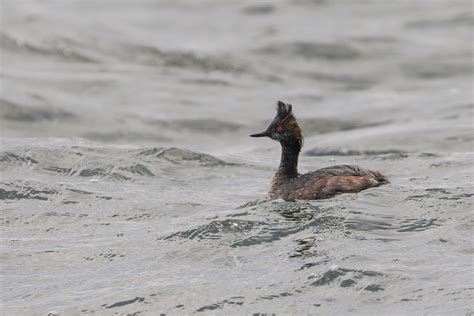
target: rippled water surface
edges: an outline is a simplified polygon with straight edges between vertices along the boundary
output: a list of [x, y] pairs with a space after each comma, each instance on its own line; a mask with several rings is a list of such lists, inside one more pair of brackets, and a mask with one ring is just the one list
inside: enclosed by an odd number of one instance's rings
[[[473, 314], [474, 283], [472, 257], [474, 146], [473, 142], [472, 47], [473, 14], [470, 1], [365, 1], [286, 0], [267, 2], [241, 1], [24, 1], [2, 0], [0, 127], [0, 163], [2, 315], [45, 315], [54, 310], [61, 315], [254, 314]], [[392, 182], [388, 185], [320, 201], [269, 201], [264, 198], [279, 158], [279, 145], [268, 140], [248, 138], [248, 134], [261, 131], [274, 116], [273, 104], [280, 99], [292, 103], [306, 137], [300, 163], [301, 172], [336, 164], [356, 164], [385, 172]]]

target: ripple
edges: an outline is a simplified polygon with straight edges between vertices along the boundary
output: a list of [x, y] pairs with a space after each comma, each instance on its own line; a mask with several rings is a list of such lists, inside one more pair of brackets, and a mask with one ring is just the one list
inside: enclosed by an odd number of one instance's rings
[[206, 72], [216, 71], [236, 73], [243, 73], [248, 69], [240, 62], [225, 57], [199, 54], [191, 51], [173, 50], [164, 50], [154, 46], [126, 44], [120, 45], [113, 45], [104, 52], [120, 59], [128, 62], [132, 61], [136, 63], [155, 66], [160, 66], [180, 68], [198, 70]]
[[385, 289], [379, 285], [376, 284], [372, 284], [367, 286], [363, 289], [367, 291], [374, 292], [382, 291]]
[[49, 200], [50, 196], [59, 194], [59, 192], [55, 190], [42, 188], [36, 188], [29, 186], [25, 185], [5, 184], [0, 184], [7, 188], [0, 188], [0, 200], [12, 201], [17, 200], [40, 200], [44, 201]]
[[341, 276], [347, 274], [340, 269], [336, 269], [334, 270], [330, 270], [324, 273], [324, 275], [317, 280], [310, 284], [313, 286], [322, 286], [327, 285], [331, 283]]
[[442, 19], [425, 19], [421, 20], [411, 21], [405, 24], [405, 27], [410, 28], [441, 28], [450, 27], [467, 26], [471, 27], [474, 23], [472, 17], [472, 15], [466, 12]]
[[206, 167], [237, 166], [237, 164], [224, 161], [211, 155], [197, 152], [182, 148], [152, 148], [132, 149], [116, 147], [112, 147], [105, 149], [99, 147], [77, 146], [70, 147], [62, 146], [58, 148], [33, 147], [26, 150], [21, 148], [0, 152], [0, 166], [5, 166], [9, 171], [26, 169], [30, 172], [39, 172], [44, 174], [65, 177], [96, 178], [101, 178], [113, 181], [133, 181], [143, 178], [151, 178], [161, 174], [162, 169], [168, 170], [182, 166], [189, 168]]
[[420, 219], [413, 221], [408, 220], [404, 221], [407, 223], [401, 225], [401, 227], [396, 231], [399, 232], [415, 232], [427, 230], [436, 227], [440, 226], [441, 225], [437, 223], [438, 219], [434, 218], [430, 219]]
[[311, 118], [301, 120], [301, 125], [306, 134], [319, 134], [335, 132], [340, 131], [346, 131], [358, 129], [383, 125], [389, 124], [389, 121], [381, 121], [369, 122], [353, 120], [349, 121], [347, 120], [333, 119]]
[[186, 130], [194, 132], [199, 132], [209, 134], [213, 134], [223, 132], [234, 132], [242, 128], [242, 125], [234, 122], [223, 121], [214, 119], [203, 119], [193, 119], [171, 120], [157, 120], [143, 119], [144, 123], [151, 125], [155, 128], [158, 126], [160, 129], [173, 130], [179, 131]]
[[409, 156], [405, 152], [397, 150], [364, 150], [342, 149], [316, 148], [315, 148], [305, 152], [305, 156], [382, 156], [381, 158], [388, 159], [401, 158], [405, 158]]
[[313, 80], [322, 82], [339, 84], [343, 89], [348, 90], [362, 90], [367, 89], [371, 87], [376, 84], [375, 80], [359, 74], [355, 75], [347, 73], [333, 73], [316, 71], [308, 72], [307, 71], [303, 72], [298, 71], [294, 73], [299, 76], [305, 77]]
[[[385, 275], [376, 271], [364, 270], [360, 270], [344, 268], [335, 268], [327, 271], [320, 277], [309, 285], [316, 286], [326, 286], [339, 280], [344, 276], [348, 275], [352, 278], [345, 279], [340, 283], [340, 287], [346, 288], [351, 287], [357, 284], [357, 281], [367, 277], [373, 278], [374, 277], [381, 277]], [[373, 289], [380, 286], [370, 285], [368, 290]], [[380, 289], [384, 289], [380, 287]]]
[[131, 178], [125, 176], [119, 173], [113, 171], [114, 167], [112, 166], [108, 166], [110, 167], [100, 168], [86, 168], [82, 169], [77, 173], [81, 177], [102, 177], [114, 180], [130, 180]]
[[448, 78], [458, 76], [464, 76], [471, 75], [473, 70], [473, 66], [467, 61], [464, 63], [445, 62], [443, 63], [438, 62], [434, 63], [423, 61], [424, 62], [412, 63], [406, 64], [401, 66], [404, 75], [410, 78], [422, 79], [427, 80], [431, 80], [443, 78]]
[[258, 53], [266, 55], [286, 55], [294, 57], [297, 56], [309, 59], [323, 59], [332, 61], [353, 60], [361, 57], [361, 53], [356, 49], [348, 44], [340, 43], [320, 43], [300, 41], [293, 41], [295, 42], [274, 43], [257, 49]]
[[275, 5], [269, 4], [258, 4], [254, 5], [250, 5], [243, 8], [242, 12], [248, 15], [265, 15], [273, 13], [276, 9]]
[[121, 170], [127, 171], [133, 174], [150, 177], [154, 176], [154, 175], [145, 165], [138, 163], [136, 164], [132, 164], [131, 166], [125, 167], [120, 167]]
[[98, 61], [86, 54], [79, 48], [77, 43], [69, 39], [63, 39], [56, 37], [55, 40], [44, 43], [35, 43], [18, 38], [4, 32], [0, 32], [0, 46], [7, 51], [15, 53], [40, 55], [55, 58], [71, 61], [87, 63], [94, 63]]
[[145, 301], [145, 298], [141, 297], [136, 297], [134, 298], [129, 300], [121, 301], [108, 305], [109, 304], [102, 305], [106, 308], [109, 309], [113, 308], [120, 307], [131, 304], [135, 303], [140, 302], [140, 303]]
[[[352, 218], [344, 221], [345, 228], [349, 231], [345, 232], [350, 234], [351, 230], [358, 231], [368, 232], [383, 231], [391, 231], [400, 233], [417, 232], [435, 228], [441, 225], [438, 218], [433, 218], [427, 219], [413, 218], [399, 219], [395, 222], [391, 223], [384, 222], [384, 221], [368, 219], [356, 218]], [[393, 239], [388, 239], [382, 238], [381, 241], [393, 241]]]
[[186, 79], [188, 78], [184, 79], [179, 80], [184, 83], [195, 85], [200, 85], [219, 86], [228, 86], [231, 84], [227, 81], [222, 79], [204, 78]]
[[234, 219], [227, 219], [220, 221], [213, 221], [208, 224], [199, 226], [197, 228], [175, 233], [159, 239], [164, 240], [189, 239], [200, 239], [198, 240], [207, 239], [220, 239], [224, 234], [245, 232], [250, 230], [256, 226], [263, 226], [268, 225], [263, 222], [242, 220]]
[[348, 219], [348, 220], [344, 222], [346, 228], [355, 230], [364, 231], [384, 230], [388, 230], [393, 229], [392, 224], [386, 223], [381, 221], [362, 219]]
[[77, 170], [73, 170], [72, 168], [65, 168], [53, 166], [49, 166], [44, 168], [43, 169], [43, 170], [50, 171], [62, 176], [72, 176], [76, 174], [77, 172]]
[[162, 160], [170, 162], [174, 164], [183, 164], [189, 162], [196, 162], [203, 166], [226, 166], [235, 165], [235, 164], [226, 162], [215, 157], [211, 155], [195, 152], [187, 149], [172, 147], [170, 148], [155, 148], [144, 150], [139, 152], [139, 155], [146, 156], [153, 156]]
[[194, 312], [201, 312], [210, 311], [218, 309], [222, 309], [225, 305], [235, 305], [239, 306], [244, 304], [243, 297], [241, 296], [234, 296], [236, 297], [232, 297], [229, 299], [223, 300], [213, 304], [210, 304], [199, 308]]
[[[321, 232], [330, 229], [342, 229], [341, 224], [344, 218], [327, 215], [320, 216], [320, 208], [309, 203], [298, 202], [273, 201], [269, 202], [253, 201], [237, 208], [239, 214], [231, 214], [226, 216], [230, 218], [222, 220], [215, 220], [192, 229], [173, 233], [167, 236], [157, 239], [162, 240], [196, 239], [199, 240], [220, 240], [226, 243], [230, 247], [234, 248], [245, 247], [249, 247], [266, 243], [271, 243], [310, 229], [312, 233], [317, 232]], [[265, 220], [249, 220], [234, 218], [237, 216], [256, 216], [261, 217], [260, 214], [264, 214]], [[246, 208], [247, 212], [240, 211]]]
[[18, 104], [4, 99], [0, 99], [0, 114], [5, 120], [26, 123], [31, 123], [47, 121], [63, 120], [67, 120], [76, 119], [77, 117], [74, 113], [59, 109], [56, 109], [49, 106], [27, 106]]
[[9, 152], [5, 152], [1, 154], [0, 155], [0, 162], [5, 163], [24, 164], [36, 164], [39, 162], [29, 156], [24, 156], [16, 154]]

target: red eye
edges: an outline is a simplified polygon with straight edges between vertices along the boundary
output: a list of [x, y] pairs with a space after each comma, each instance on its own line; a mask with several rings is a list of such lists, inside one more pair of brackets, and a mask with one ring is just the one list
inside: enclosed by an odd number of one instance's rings
[[276, 128], [277, 133], [278, 132], [282, 132], [283, 131], [283, 127], [279, 126]]

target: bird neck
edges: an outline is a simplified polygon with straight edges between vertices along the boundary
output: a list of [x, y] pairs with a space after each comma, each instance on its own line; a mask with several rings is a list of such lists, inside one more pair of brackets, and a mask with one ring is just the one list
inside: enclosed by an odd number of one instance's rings
[[288, 178], [293, 178], [298, 176], [298, 172], [297, 168], [299, 155], [301, 148], [300, 142], [296, 138], [295, 140], [287, 143], [281, 143], [282, 149], [281, 159], [279, 167], [277, 173], [281, 174]]

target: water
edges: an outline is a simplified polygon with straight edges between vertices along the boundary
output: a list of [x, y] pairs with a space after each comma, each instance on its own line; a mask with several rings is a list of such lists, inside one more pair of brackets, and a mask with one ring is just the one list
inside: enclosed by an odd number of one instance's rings
[[[45, 315], [53, 310], [62, 315], [225, 314], [468, 314], [473, 312], [472, 220], [474, 164], [472, 82], [472, 10], [470, 1], [277, 1], [273, 2], [169, 1], [2, 1], [1, 32], [0, 162], [2, 309], [4, 315]], [[280, 99], [292, 103], [306, 137], [299, 168], [304, 172], [335, 164], [349, 163], [383, 171], [392, 184], [322, 201], [285, 202], [264, 200], [279, 157], [279, 146], [270, 140], [250, 139], [247, 134], [260, 132], [274, 116], [274, 103]]]

